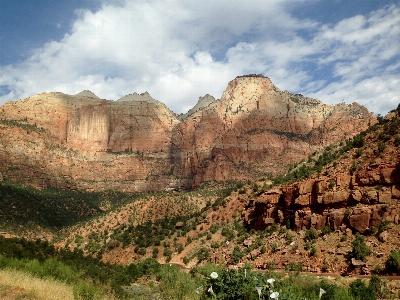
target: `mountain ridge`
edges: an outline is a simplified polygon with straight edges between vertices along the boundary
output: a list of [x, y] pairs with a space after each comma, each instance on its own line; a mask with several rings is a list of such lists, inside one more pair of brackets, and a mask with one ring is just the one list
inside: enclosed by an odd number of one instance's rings
[[200, 97], [197, 107], [182, 119], [161, 102], [152, 98], [149, 93], [127, 95], [116, 101], [101, 99], [88, 90], [72, 96], [61, 93], [42, 93], [20, 101], [8, 102], [0, 107], [1, 130], [0, 143], [0, 171], [6, 179], [25, 181], [39, 188], [51, 186], [83, 190], [99, 190], [110, 189], [122, 191], [138, 191], [189, 188], [208, 181], [248, 180], [285, 170], [286, 166], [305, 157], [310, 153], [345, 137], [351, 137], [363, 130], [370, 124], [376, 122], [376, 118], [363, 107], [358, 104], [329, 106], [317, 100], [280, 91], [268, 78], [260, 75], [238, 76], [229, 83], [220, 100], [216, 100], [211, 96]]

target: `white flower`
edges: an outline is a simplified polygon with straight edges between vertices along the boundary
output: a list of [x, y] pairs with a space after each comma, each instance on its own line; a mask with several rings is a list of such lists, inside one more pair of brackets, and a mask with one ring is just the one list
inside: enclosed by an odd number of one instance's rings
[[263, 288], [259, 286], [257, 286], [255, 287], [257, 291], [259, 296], [261, 296], [261, 293]]
[[274, 292], [270, 294], [270, 298], [274, 299], [278, 299], [279, 295], [279, 292]]
[[213, 279], [217, 279], [218, 278], [218, 274], [216, 272], [212, 272], [210, 275], [211, 278]]
[[322, 295], [326, 293], [326, 291], [324, 289], [320, 288], [319, 295], [319, 299], [321, 299]]
[[195, 291], [198, 295], [202, 290], [203, 292], [203, 287], [202, 286], [198, 287]]
[[267, 284], [268, 283], [273, 287], [274, 286], [273, 282], [274, 284], [275, 280], [274, 278], [271, 278], [267, 280]]
[[208, 291], [208, 292], [213, 294], [214, 293], [212, 287], [213, 286], [210, 286], [207, 291]]

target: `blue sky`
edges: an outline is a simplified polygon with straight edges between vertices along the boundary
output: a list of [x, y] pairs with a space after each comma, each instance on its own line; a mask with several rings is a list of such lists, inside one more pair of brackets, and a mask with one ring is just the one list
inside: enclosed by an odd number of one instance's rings
[[0, 0], [0, 103], [25, 98], [41, 92], [59, 91], [73, 95], [87, 88], [102, 98], [116, 100], [127, 94], [147, 92], [177, 113], [185, 112], [207, 93], [219, 98], [230, 80], [239, 75], [254, 73], [267, 75], [280, 89], [316, 98], [327, 104], [359, 102], [373, 112], [384, 115], [400, 103], [400, 0], [252, 0], [246, 1], [190, 0], [67, 0]]

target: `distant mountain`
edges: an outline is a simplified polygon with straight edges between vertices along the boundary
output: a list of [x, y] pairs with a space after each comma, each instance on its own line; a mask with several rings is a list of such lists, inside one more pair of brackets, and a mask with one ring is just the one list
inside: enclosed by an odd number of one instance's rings
[[95, 191], [102, 190], [135, 191], [158, 190], [194, 187], [206, 181], [225, 181], [254, 179], [286, 170], [288, 165], [298, 161], [323, 147], [353, 136], [376, 122], [376, 118], [363, 107], [355, 103], [351, 105], [341, 104], [333, 106], [325, 105], [321, 101], [280, 91], [269, 79], [261, 75], [239, 76], [229, 83], [220, 100], [216, 100], [210, 95], [200, 98], [196, 106], [185, 115], [177, 116], [162, 103], [152, 98], [149, 93], [127, 95], [117, 101], [100, 99], [90, 91], [85, 91], [73, 96], [60, 93], [43, 93], [17, 102], [8, 102], [0, 107], [0, 172], [5, 179], [28, 183], [40, 189], [51, 186], [65, 189]]

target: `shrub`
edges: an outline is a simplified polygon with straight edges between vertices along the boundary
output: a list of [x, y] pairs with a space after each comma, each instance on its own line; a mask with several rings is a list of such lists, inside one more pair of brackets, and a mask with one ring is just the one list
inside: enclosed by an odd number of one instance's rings
[[244, 255], [244, 254], [240, 249], [238, 246], [235, 246], [231, 255], [231, 261], [234, 263], [238, 263], [240, 260]]
[[383, 220], [379, 226], [379, 231], [383, 231], [387, 230], [389, 226], [389, 222], [387, 220]]
[[327, 272], [329, 268], [329, 265], [326, 263], [324, 263], [322, 267], [322, 271], [325, 272]]
[[363, 154], [363, 149], [362, 148], [358, 148], [355, 153], [355, 157], [358, 158]]
[[286, 232], [285, 237], [287, 241], [287, 243], [290, 243], [288, 244], [292, 243], [293, 239], [293, 235], [289, 232]]
[[306, 240], [311, 242], [312, 241], [318, 238], [318, 232], [313, 228], [309, 228], [311, 229], [306, 230], [305, 234]]
[[351, 257], [352, 257], [359, 260], [365, 261], [366, 257], [371, 253], [371, 251], [367, 246], [365, 243], [365, 237], [357, 233], [356, 235], [356, 239], [354, 240], [352, 244], [353, 246], [352, 252], [350, 253]]
[[300, 263], [292, 262], [291, 261], [287, 267], [288, 270], [291, 271], [298, 273], [302, 271], [302, 264]]
[[358, 166], [356, 161], [353, 161], [351, 167], [349, 168], [349, 172], [352, 174], [358, 170]]
[[400, 136], [396, 136], [394, 141], [394, 145], [397, 147], [400, 146]]
[[233, 239], [235, 235], [233, 231], [234, 230], [232, 230], [227, 227], [223, 227], [222, 232], [221, 231], [222, 236], [223, 236], [229, 241]]
[[197, 257], [199, 262], [200, 262], [206, 259], [210, 254], [210, 249], [203, 247], [201, 247], [197, 252]]
[[215, 234], [218, 230], [218, 225], [214, 224], [210, 227], [209, 231], [213, 234]]
[[180, 253], [184, 250], [184, 246], [181, 244], [180, 243], [177, 249], [177, 252]]
[[159, 251], [159, 249], [157, 248], [153, 248], [152, 252], [152, 256], [153, 258], [157, 258]]
[[364, 282], [360, 279], [357, 279], [351, 283], [350, 286], [350, 292], [352, 296], [356, 299], [369, 299], [373, 300], [376, 299], [374, 292], [372, 289], [372, 288], [366, 286]]
[[[191, 275], [180, 271], [177, 267], [173, 266], [164, 266], [161, 270], [159, 274], [160, 278], [160, 286], [159, 286], [162, 299], [174, 299], [178, 300], [191, 299], [198, 299], [198, 295], [196, 293], [196, 281], [192, 280]], [[152, 300], [156, 298], [151, 297]]]
[[74, 299], [87, 300], [93, 300], [101, 298], [100, 294], [93, 285], [90, 285], [83, 282], [79, 282], [79, 283], [75, 285], [73, 289]]
[[315, 246], [314, 245], [311, 249], [310, 254], [312, 256], [314, 256], [317, 252], [317, 250]]
[[378, 142], [378, 149], [379, 153], [383, 152], [386, 147], [386, 144], [382, 143], [383, 142]]
[[310, 250], [311, 248], [311, 244], [308, 240], [305, 244], [305, 248], [304, 246], [305, 250]]
[[184, 258], [183, 256], [183, 262], [185, 265], [189, 263], [190, 259], [189, 258], [185, 256]]
[[364, 145], [364, 135], [366, 135], [361, 133], [353, 137], [353, 139], [352, 143], [353, 147], [358, 148], [363, 147]]
[[393, 250], [385, 263], [386, 272], [390, 273], [391, 274], [400, 274], [400, 251], [397, 251]]
[[164, 248], [164, 250], [163, 254], [167, 259], [167, 261], [170, 261], [172, 256], [173, 251], [169, 248], [167, 247], [168, 248]]
[[322, 230], [322, 235], [325, 235], [330, 233], [331, 232], [331, 228], [328, 226], [324, 225], [321, 230]]

